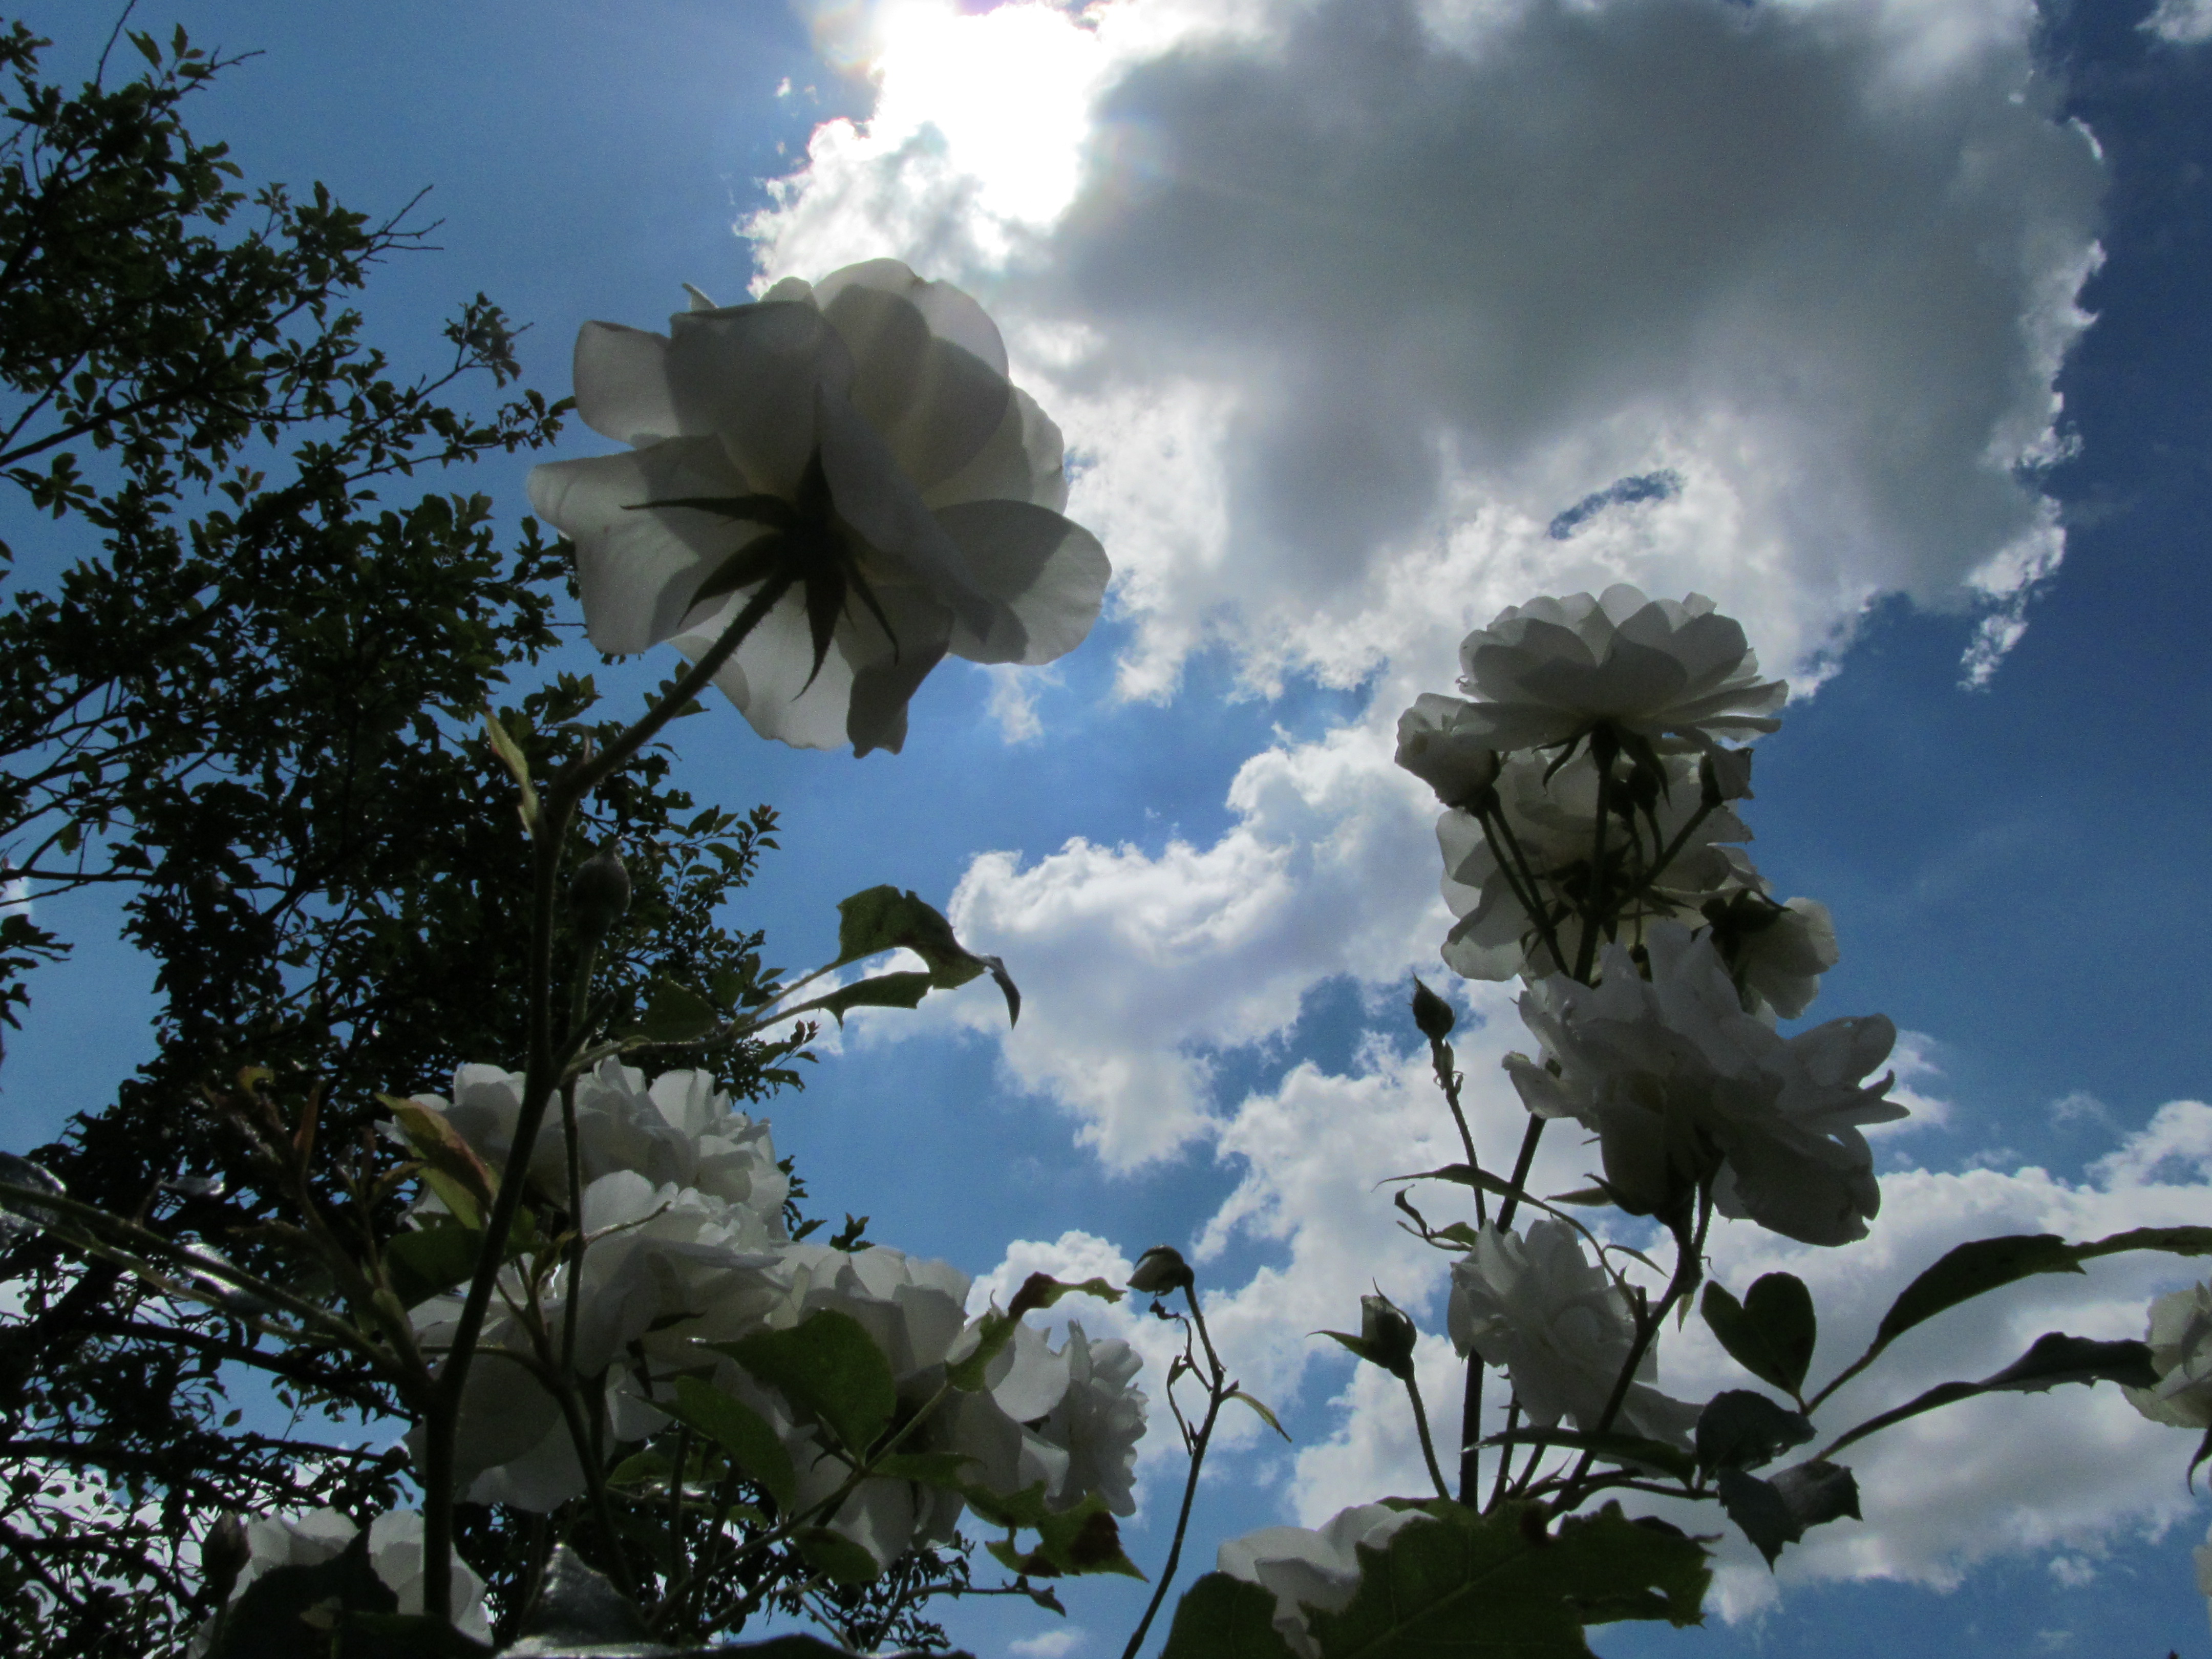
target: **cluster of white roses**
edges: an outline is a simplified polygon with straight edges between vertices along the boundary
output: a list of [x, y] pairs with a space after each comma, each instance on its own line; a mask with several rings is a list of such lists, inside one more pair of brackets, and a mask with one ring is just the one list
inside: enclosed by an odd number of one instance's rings
[[[623, 1445], [644, 1441], [670, 1420], [663, 1410], [678, 1376], [698, 1376], [748, 1405], [775, 1430], [792, 1458], [801, 1508], [828, 1499], [848, 1476], [818, 1425], [724, 1355], [702, 1346], [793, 1327], [823, 1309], [855, 1319], [881, 1351], [908, 1407], [926, 1401], [981, 1328], [967, 1316], [969, 1280], [952, 1267], [876, 1245], [851, 1251], [790, 1239], [783, 1215], [789, 1181], [777, 1164], [768, 1124], [736, 1111], [703, 1072], [671, 1073], [653, 1081], [611, 1058], [574, 1085], [586, 1249], [574, 1280], [565, 1261], [538, 1289], [532, 1316], [519, 1265], [508, 1268], [466, 1384], [459, 1425], [459, 1480], [467, 1498], [544, 1512], [585, 1491], [585, 1474], [558, 1401], [539, 1378], [548, 1354], [532, 1348], [532, 1317], [552, 1354], [573, 1342], [572, 1375], [605, 1397], [610, 1435]], [[1090, 1340], [1074, 1323], [1057, 1352], [1041, 1331], [1024, 1324], [986, 1371], [986, 1390], [953, 1393], [902, 1449], [962, 1454], [972, 1483], [1007, 1496], [1042, 1485], [1048, 1504], [1064, 1510], [1096, 1493], [1117, 1515], [1131, 1513], [1134, 1447], [1143, 1431], [1145, 1397], [1132, 1386], [1140, 1360], [1125, 1342]], [[948, 1538], [963, 1507], [957, 1493], [879, 1478], [860, 1484], [825, 1522], [886, 1565], [915, 1544]], [[471, 1065], [458, 1073], [452, 1100], [422, 1095], [414, 1103], [444, 1118], [489, 1166], [504, 1166], [522, 1099], [522, 1075]], [[530, 1161], [537, 1197], [566, 1211], [568, 1140], [557, 1113], [549, 1115]], [[419, 1304], [415, 1324], [432, 1352], [449, 1340], [462, 1304], [450, 1294]], [[441, 1207], [425, 1197], [426, 1222]]]

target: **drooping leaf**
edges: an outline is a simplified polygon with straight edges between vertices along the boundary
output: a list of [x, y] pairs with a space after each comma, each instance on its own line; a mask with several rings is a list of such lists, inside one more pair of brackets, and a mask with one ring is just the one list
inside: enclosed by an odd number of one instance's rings
[[1243, 1402], [1288, 1443], [1292, 1438], [1282, 1426], [1275, 1413], [1261, 1401], [1239, 1388], [1231, 1390], [1226, 1398]]
[[1018, 1020], [1021, 997], [1000, 960], [978, 955], [961, 945], [946, 918], [910, 891], [884, 884], [857, 893], [841, 902], [838, 967], [892, 949], [909, 949], [924, 959], [933, 988], [951, 990], [988, 971], [1007, 1001], [1011, 1021]]
[[821, 1310], [791, 1328], [708, 1346], [735, 1359], [751, 1374], [824, 1423], [855, 1458], [861, 1456], [888, 1426], [896, 1408], [896, 1384], [888, 1361], [859, 1322], [836, 1310]]
[[464, 1227], [481, 1229], [483, 1215], [491, 1208], [496, 1183], [480, 1158], [443, 1113], [433, 1111], [413, 1101], [384, 1094], [378, 1098], [392, 1112], [411, 1150], [422, 1164], [426, 1178]]
[[1896, 1423], [1956, 1401], [1995, 1391], [2041, 1391], [2059, 1383], [2113, 1381], [2126, 1386], [2154, 1387], [2159, 1379], [2147, 1344], [2136, 1340], [2102, 1341], [2049, 1332], [2037, 1339], [2022, 1358], [1980, 1382], [1956, 1382], [1938, 1385], [1905, 1404], [1860, 1424], [1831, 1443], [1831, 1453]]
[[734, 1465], [772, 1496], [781, 1511], [789, 1513], [796, 1499], [796, 1475], [787, 1450], [773, 1428], [751, 1407], [698, 1377], [678, 1377], [675, 1401], [658, 1402], [663, 1410], [706, 1436], [727, 1454]]
[[1702, 1408], [1693, 1437], [1698, 1465], [1705, 1469], [1753, 1468], [1766, 1463], [1784, 1451], [1813, 1439], [1814, 1430], [1808, 1419], [1750, 1390], [1729, 1390], [1715, 1396]]
[[1167, 1642], [1159, 1659], [1296, 1659], [1293, 1651], [1273, 1623], [1275, 1602], [1273, 1594], [1257, 1584], [1214, 1571], [1199, 1578], [1177, 1602]]
[[1699, 1308], [1709, 1327], [1730, 1356], [1756, 1377], [1796, 1396], [1801, 1389], [1814, 1354], [1817, 1335], [1817, 1320], [1809, 1291], [1793, 1274], [1770, 1273], [1755, 1281], [1741, 1304], [1719, 1284], [1707, 1285]]
[[[1009, 1500], [1000, 1499], [996, 1515], [989, 1513], [974, 1501], [977, 1487], [967, 1487], [971, 1504], [985, 1518], [1015, 1529], [1035, 1530], [1038, 1540], [1034, 1547], [1024, 1551], [1011, 1540], [991, 1540], [987, 1547], [1011, 1571], [1035, 1578], [1110, 1572], [1142, 1580], [1146, 1577], [1123, 1551], [1116, 1520], [1098, 1494], [1091, 1494], [1068, 1510], [1054, 1511], [1042, 1502], [1042, 1486], [1036, 1486]], [[1003, 1518], [1014, 1513], [1020, 1516], [1018, 1522]]]
[[1079, 1283], [1065, 1283], [1040, 1272], [1029, 1275], [1004, 1311], [994, 1309], [986, 1313], [976, 1326], [974, 1346], [948, 1364], [947, 1378], [954, 1387], [973, 1393], [986, 1389], [988, 1367], [1013, 1339], [1022, 1315], [1050, 1308], [1068, 1294], [1080, 1293], [1115, 1304], [1125, 1293], [1099, 1277]]
[[1383, 1548], [1358, 1547], [1363, 1577], [1352, 1601], [1340, 1613], [1315, 1612], [1310, 1625], [1324, 1659], [1383, 1659], [1383, 1655], [1419, 1654], [1425, 1659], [1588, 1659], [1585, 1623], [1661, 1617], [1677, 1626], [1698, 1621], [1709, 1576], [1703, 1547], [1675, 1529], [1631, 1522], [1611, 1503], [1595, 1515], [1571, 1517], [1547, 1534], [1539, 1505], [1509, 1504], [1485, 1516], [1458, 1509], [1448, 1517], [1414, 1521], [1395, 1533]]
[[1723, 1508], [1772, 1566], [1786, 1544], [1800, 1541], [1809, 1527], [1844, 1516], [1860, 1518], [1859, 1500], [1854, 1476], [1847, 1468], [1815, 1459], [1763, 1480], [1739, 1468], [1723, 1469], [1716, 1484]]

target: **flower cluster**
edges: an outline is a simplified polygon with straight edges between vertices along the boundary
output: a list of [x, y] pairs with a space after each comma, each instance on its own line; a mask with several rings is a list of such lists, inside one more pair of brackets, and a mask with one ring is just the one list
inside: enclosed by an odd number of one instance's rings
[[1907, 1109], [1885, 1097], [1893, 1076], [1863, 1081], [1891, 1053], [1896, 1030], [1883, 1016], [1834, 1020], [1788, 1038], [1741, 1008], [1735, 987], [1711, 939], [1669, 922], [1647, 931], [1648, 980], [1624, 945], [1607, 946], [1596, 987], [1557, 974], [1528, 987], [1520, 1000], [1522, 1019], [1545, 1048], [1546, 1064], [1510, 1054], [1504, 1063], [1526, 1108], [1541, 1118], [1574, 1117], [1599, 1137], [1607, 1193], [1630, 1213], [1679, 1216], [1698, 1188], [1709, 1187], [1716, 1207], [1807, 1243], [1837, 1245], [1863, 1237], [1881, 1200], [1862, 1126], [1899, 1119]]
[[[848, 1475], [820, 1425], [708, 1345], [792, 1328], [825, 1309], [856, 1321], [881, 1352], [909, 1411], [937, 1395], [949, 1364], [974, 1351], [982, 1326], [966, 1314], [969, 1280], [955, 1268], [879, 1245], [849, 1250], [791, 1240], [782, 1214], [789, 1182], [776, 1164], [768, 1125], [736, 1112], [704, 1073], [672, 1073], [653, 1081], [611, 1060], [575, 1085], [585, 1250], [580, 1273], [561, 1266], [533, 1295], [518, 1265], [502, 1276], [502, 1309], [489, 1321], [463, 1395], [459, 1477], [468, 1498], [544, 1512], [584, 1491], [585, 1476], [558, 1401], [540, 1380], [566, 1342], [573, 1345], [573, 1375], [605, 1401], [608, 1425], [618, 1443], [642, 1442], [664, 1425], [676, 1377], [703, 1376], [757, 1412], [786, 1443], [805, 1507], [832, 1498]], [[1078, 1324], [1056, 1352], [1039, 1330], [1022, 1324], [986, 1370], [982, 1391], [952, 1393], [902, 1449], [960, 1454], [975, 1484], [1006, 1495], [1042, 1486], [1048, 1505], [1065, 1510], [1096, 1493], [1115, 1514], [1131, 1514], [1134, 1449], [1144, 1426], [1145, 1396], [1132, 1386], [1140, 1361], [1125, 1342], [1090, 1340]], [[963, 1509], [957, 1492], [871, 1478], [848, 1495], [825, 1522], [886, 1565], [914, 1545], [948, 1537]], [[463, 1066], [451, 1102], [420, 1096], [415, 1103], [442, 1115], [488, 1164], [501, 1164], [510, 1149], [523, 1079], [488, 1066]], [[566, 1138], [551, 1114], [530, 1162], [533, 1187], [558, 1207], [566, 1191]], [[447, 1295], [416, 1308], [416, 1328], [434, 1351], [451, 1338], [460, 1298]]]
[[586, 324], [574, 349], [576, 408], [587, 425], [631, 451], [534, 468], [528, 486], [534, 509], [575, 541], [579, 583], [591, 642], [608, 653], [636, 653], [670, 641], [696, 661], [743, 615], [758, 623], [714, 679], [761, 734], [810, 748], [900, 749], [910, 696], [946, 653], [985, 664], [1044, 664], [1079, 644], [1097, 617], [1110, 567], [1095, 537], [1060, 515], [1066, 491], [1060, 434], [1029, 397], [1011, 385], [1000, 331], [969, 296], [881, 258], [839, 270], [814, 284], [787, 277], [753, 304], [717, 307], [699, 295], [665, 336], [606, 323]]

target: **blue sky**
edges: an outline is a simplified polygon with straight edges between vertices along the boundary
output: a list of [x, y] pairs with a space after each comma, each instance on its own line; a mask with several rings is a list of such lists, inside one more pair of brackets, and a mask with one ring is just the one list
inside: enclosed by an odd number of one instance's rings
[[[1099, 531], [1121, 574], [1091, 642], [1026, 689], [953, 664], [924, 688], [904, 754], [857, 761], [762, 744], [726, 710], [684, 723], [678, 743], [698, 793], [783, 811], [787, 842], [746, 910], [787, 963], [820, 959], [840, 896], [882, 880], [917, 888], [1009, 963], [1031, 1000], [1012, 1038], [988, 996], [854, 1025], [775, 1126], [826, 1207], [870, 1213], [881, 1239], [1007, 1281], [1036, 1266], [1097, 1270], [1165, 1240], [1200, 1252], [1233, 1360], [1298, 1441], [1232, 1445], [1201, 1510], [1195, 1566], [1223, 1535], [1420, 1483], [1391, 1403], [1304, 1335], [1349, 1320], [1370, 1276], [1439, 1329], [1441, 1267], [1408, 1255], [1369, 1186], [1441, 1130], [1397, 1009], [1446, 925], [1421, 792], [1390, 772], [1386, 732], [1413, 690], [1448, 689], [1457, 637], [1510, 601], [1618, 580], [1711, 592], [1807, 695], [1759, 751], [1754, 853], [1779, 891], [1827, 902], [1844, 949], [1812, 1018], [1881, 1010], [1907, 1032], [1917, 1124], [1879, 1143], [1887, 1204], [1867, 1244], [1819, 1255], [1727, 1231], [1715, 1247], [1724, 1283], [1787, 1262], [1832, 1306], [1837, 1352], [1919, 1265], [1973, 1234], [2212, 1220], [2212, 1047], [2197, 919], [2206, 912], [2212, 398], [2212, 14], [2120, 0], [1802, 0], [1113, 1], [1090, 8], [701, 1], [315, 8], [239, 2], [141, 9], [134, 21], [261, 56], [226, 75], [194, 116], [247, 170], [389, 210], [427, 185], [442, 252], [394, 260], [370, 293], [372, 334], [404, 363], [478, 289], [524, 320], [530, 380], [563, 392], [573, 329], [588, 317], [654, 325], [690, 281], [727, 302], [756, 280], [888, 252], [976, 292], [1006, 328], [1018, 378], [1063, 424], [1079, 471], [1070, 514]], [[2210, 1516], [2179, 1480], [2185, 1437], [2082, 1392], [1959, 1413], [1860, 1463], [1869, 1510], [1767, 1573], [1731, 1543], [1707, 1631], [1600, 1632], [1604, 1654], [2206, 1652], [2188, 1553]], [[115, 1018], [144, 971], [94, 941], [105, 918], [55, 908], [86, 942], [10, 1045], [0, 1142], [34, 1145], [133, 1058]], [[2130, 1265], [1916, 1337], [1868, 1407], [2006, 1361], [2039, 1329], [2134, 1335], [2161, 1270]], [[1079, 1586], [1068, 1623], [989, 1603], [953, 1622], [978, 1652], [1077, 1659], [1120, 1651], [1131, 1595]], [[1499, 988], [1462, 986], [1471, 1096], [1489, 1145], [1518, 1134], [1495, 1056], [1524, 1041]], [[1733, 1382], [1694, 1329], [1662, 1352], [1662, 1382], [1684, 1395]], [[1554, 539], [1555, 516], [1617, 482], [1666, 470], [1679, 492], [1612, 504]], [[105, 30], [35, 15], [65, 73], [87, 70]], [[522, 467], [493, 464], [467, 483], [520, 513]], [[1431, 1408], [1449, 1419], [1456, 1387], [1431, 1342]], [[1148, 1462], [1152, 1517], [1178, 1469]]]

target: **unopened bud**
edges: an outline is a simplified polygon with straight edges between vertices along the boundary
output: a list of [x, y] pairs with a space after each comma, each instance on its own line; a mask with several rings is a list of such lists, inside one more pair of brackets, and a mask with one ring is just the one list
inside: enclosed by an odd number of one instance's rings
[[568, 890], [571, 909], [579, 932], [595, 941], [604, 937], [627, 912], [632, 886], [615, 841], [611, 840], [578, 868]]
[[224, 1513], [211, 1524], [203, 1541], [200, 1553], [203, 1579], [210, 1599], [218, 1604], [227, 1601], [235, 1583], [252, 1558], [244, 1523], [235, 1514]]
[[1401, 1379], [1411, 1376], [1418, 1332], [1413, 1321], [1382, 1295], [1378, 1293], [1362, 1296], [1361, 1337], [1367, 1358]]
[[1431, 1042], [1441, 1042], [1449, 1036], [1455, 1025], [1455, 1012], [1446, 1000], [1433, 992], [1416, 976], [1411, 1006], [1413, 1020], [1419, 1032]]
[[1137, 1262], [1127, 1282], [1130, 1288], [1144, 1295], [1162, 1296], [1189, 1286], [1195, 1282], [1194, 1273], [1179, 1252], [1170, 1247], [1160, 1246], [1147, 1249]]

